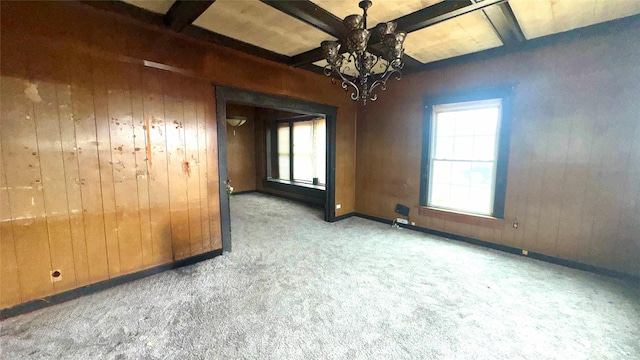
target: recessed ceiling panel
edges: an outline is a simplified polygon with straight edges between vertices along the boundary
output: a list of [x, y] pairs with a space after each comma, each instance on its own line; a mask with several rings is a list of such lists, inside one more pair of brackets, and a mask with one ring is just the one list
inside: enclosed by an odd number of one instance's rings
[[171, 7], [176, 0], [123, 0], [125, 2], [138, 7], [157, 13], [161, 14], [165, 14]]
[[487, 49], [502, 46], [501, 41], [490, 24], [481, 11], [476, 11], [408, 34], [405, 43], [405, 52], [420, 61], [426, 63], [480, 51]]
[[273, 51], [280, 54], [291, 56], [319, 47], [322, 40], [335, 39], [317, 29], [279, 11], [257, 0], [244, 0], [240, 1], [228, 0], [217, 0], [193, 24], [220, 34]]
[[510, 0], [509, 2], [520, 25], [527, 39], [535, 38], [591, 25], [633, 15], [640, 14], [640, 0], [535, 0]]
[[[368, 11], [368, 27], [370, 28], [381, 22], [385, 22], [393, 20], [439, 2], [442, 0], [372, 0], [373, 4]], [[310, 0], [317, 5], [333, 14], [342, 20], [349, 15], [355, 14], [362, 15], [362, 9], [358, 8], [359, 0]]]

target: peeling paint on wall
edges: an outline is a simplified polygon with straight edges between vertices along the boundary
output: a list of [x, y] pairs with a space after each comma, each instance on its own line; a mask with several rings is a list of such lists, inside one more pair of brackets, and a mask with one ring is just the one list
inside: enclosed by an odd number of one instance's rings
[[24, 91], [24, 94], [33, 102], [38, 103], [42, 101], [42, 98], [39, 96], [38, 91], [38, 85], [34, 83], [26, 82], [25, 83], [26, 87]]
[[191, 175], [190, 163], [187, 161], [182, 161], [182, 168], [183, 174], [187, 176], [188, 177], [192, 176]]

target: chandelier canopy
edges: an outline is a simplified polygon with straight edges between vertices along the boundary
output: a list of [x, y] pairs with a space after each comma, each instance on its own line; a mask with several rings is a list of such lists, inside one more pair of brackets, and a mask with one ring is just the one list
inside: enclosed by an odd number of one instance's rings
[[[406, 37], [406, 32], [395, 32], [397, 24], [393, 22], [380, 23], [372, 30], [367, 30], [367, 10], [372, 6], [372, 2], [368, 0], [359, 2], [359, 7], [363, 9], [363, 15], [349, 15], [342, 21], [346, 29], [344, 37], [336, 41], [323, 41], [321, 45], [323, 56], [327, 62], [324, 71], [325, 75], [332, 77], [332, 83], [341, 82], [341, 86], [346, 92], [351, 88], [351, 98], [355, 101], [362, 100], [365, 105], [368, 100], [375, 101], [378, 95], [373, 91], [378, 87], [386, 91], [386, 82], [393, 74], [399, 81], [404, 64], [402, 59], [404, 52], [403, 44]], [[374, 39], [379, 39], [379, 43], [373, 45], [368, 49], [368, 45], [372, 31], [375, 35]]]

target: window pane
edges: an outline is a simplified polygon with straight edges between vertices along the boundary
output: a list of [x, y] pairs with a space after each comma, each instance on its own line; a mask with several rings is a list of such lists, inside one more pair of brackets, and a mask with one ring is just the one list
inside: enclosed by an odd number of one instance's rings
[[474, 135], [494, 135], [497, 130], [497, 125], [499, 114], [499, 108], [495, 107], [492, 108], [475, 110], [474, 129]]
[[456, 209], [468, 209], [468, 207], [470, 188], [467, 186], [461, 186], [453, 185], [451, 188], [451, 201], [449, 207]]
[[294, 145], [293, 149], [294, 163], [294, 180], [311, 182], [312, 181], [314, 169], [312, 161], [313, 145], [313, 125], [312, 121], [306, 121], [304, 122], [295, 122], [293, 125], [293, 131]]
[[448, 161], [444, 161], [434, 160], [433, 167], [432, 175], [433, 183], [450, 184], [451, 182], [451, 170], [452, 162]]
[[450, 202], [450, 185], [446, 184], [433, 184], [430, 195], [431, 199], [430, 201], [430, 205], [441, 206], [448, 206]]
[[453, 159], [453, 155], [454, 137], [444, 136], [442, 137], [438, 135], [436, 142], [435, 158], [440, 159]]
[[476, 136], [473, 140], [473, 160], [480, 160], [493, 161], [495, 158], [495, 153], [496, 145], [494, 136]]
[[470, 177], [471, 177], [471, 162], [453, 162], [452, 165], [452, 179], [451, 183], [457, 185], [462, 185], [469, 186], [471, 183]]
[[473, 135], [475, 127], [474, 122], [476, 115], [477, 110], [470, 110], [466, 111], [461, 111], [455, 112], [456, 117], [455, 136], [462, 136]]
[[436, 129], [438, 136], [451, 136], [455, 135], [455, 114], [446, 112], [437, 113], [436, 120], [437, 127]]
[[478, 162], [474, 162], [471, 169], [470, 176], [470, 182], [472, 186], [488, 185], [492, 185], [493, 171], [493, 163]]
[[314, 120], [314, 143], [316, 159], [315, 164], [315, 175], [318, 179], [319, 184], [325, 184], [326, 180], [326, 119], [321, 119], [319, 120]]
[[469, 211], [474, 213], [487, 214], [487, 215], [491, 214], [491, 196], [492, 198], [491, 190], [491, 186], [472, 186], [470, 192]]
[[499, 124], [501, 112], [501, 99], [437, 105], [433, 107], [435, 126], [430, 139], [432, 147], [428, 205], [466, 212], [488, 215], [492, 213], [495, 181], [496, 154]]
[[278, 124], [277, 134], [278, 142], [278, 165], [279, 179], [290, 180], [289, 147], [289, 123]]
[[454, 144], [454, 148], [453, 159], [460, 160], [471, 160], [473, 157], [473, 146], [474, 144], [472, 136], [461, 136], [459, 137], [455, 137]]

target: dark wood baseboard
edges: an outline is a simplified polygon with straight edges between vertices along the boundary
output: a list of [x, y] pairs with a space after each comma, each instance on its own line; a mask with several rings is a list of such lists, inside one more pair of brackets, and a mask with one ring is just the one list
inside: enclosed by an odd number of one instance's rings
[[309, 201], [290, 195], [283, 193], [273, 193], [268, 191], [262, 190], [256, 190], [256, 193], [258, 193], [279, 198], [281, 198], [297, 202], [308, 206], [311, 207], [319, 209], [325, 209], [325, 206], [316, 202]]
[[352, 212], [353, 213], [349, 213], [338, 216], [336, 216], [332, 222], [334, 222], [342, 220], [355, 216], [357, 216], [357, 214]]
[[[547, 255], [540, 253], [529, 251], [527, 256], [522, 254], [523, 249], [513, 247], [489, 242], [473, 238], [426, 228], [416, 226], [412, 225], [398, 224], [400, 227], [429, 234], [435, 235], [449, 239], [460, 241], [502, 251], [543, 261], [576, 269], [625, 280], [635, 282], [640, 284], [640, 277], [630, 274], [569, 260]], [[355, 213], [351, 215], [391, 225], [394, 221], [361, 213]]]
[[222, 249], [220, 249], [180, 260], [170, 263], [143, 270], [133, 273], [120, 276], [93, 284], [84, 286], [40, 299], [34, 300], [8, 308], [0, 310], [0, 320], [4, 320], [8, 318], [13, 317], [58, 304], [107, 289], [112, 287], [143, 278], [169, 270], [191, 265], [202, 261], [211, 259], [222, 254]]
[[232, 196], [246, 194], [255, 193], [259, 191], [257, 190], [246, 190], [242, 191], [234, 192], [230, 195]]

